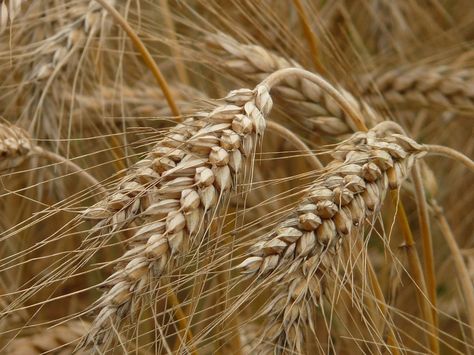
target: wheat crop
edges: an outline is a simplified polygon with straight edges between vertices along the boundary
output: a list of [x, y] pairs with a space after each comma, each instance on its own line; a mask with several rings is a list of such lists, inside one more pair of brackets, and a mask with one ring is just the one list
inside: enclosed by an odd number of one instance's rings
[[395, 1], [241, 0], [237, 1], [23, 0], [0, 0], [0, 353], [13, 354], [469, 354], [474, 352], [473, 202], [473, 156], [474, 78], [473, 74], [474, 6], [469, 0]]

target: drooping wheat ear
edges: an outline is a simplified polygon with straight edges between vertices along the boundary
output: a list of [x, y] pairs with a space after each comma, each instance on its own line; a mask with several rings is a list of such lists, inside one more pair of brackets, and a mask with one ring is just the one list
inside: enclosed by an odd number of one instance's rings
[[[303, 117], [302, 123], [307, 124], [309, 128], [330, 136], [337, 136], [353, 132], [358, 130], [340, 107], [330, 95], [313, 82], [300, 78], [287, 78], [273, 91], [287, 102], [294, 103], [289, 107], [284, 108], [294, 110]], [[224, 54], [225, 59], [221, 59], [225, 68], [234, 72], [241, 77], [243, 73], [253, 80], [260, 81], [277, 70], [292, 67], [302, 68], [299, 64], [293, 60], [283, 58], [260, 46], [242, 44], [225, 34], [220, 33], [208, 36], [207, 40], [210, 45], [218, 47]], [[380, 120], [371, 108], [365, 103], [357, 99], [347, 91], [340, 87], [338, 89], [345, 99], [350, 102], [366, 120], [366, 125], [370, 127]]]
[[[87, 9], [84, 6], [84, 11], [79, 11], [79, 16], [75, 18], [63, 28], [59, 29], [57, 33], [45, 41], [45, 47], [41, 51], [42, 57], [39, 62], [35, 61], [31, 74], [31, 80], [44, 80], [50, 78], [53, 73], [59, 68], [66, 64], [70, 57], [71, 53], [81, 48], [86, 42], [89, 37], [93, 36], [99, 31], [105, 31], [112, 26], [110, 21], [103, 21], [106, 17], [107, 13], [100, 4], [93, 0], [89, 2]], [[116, 0], [109, 0], [113, 5]]]
[[376, 127], [366, 133], [359, 132], [338, 146], [332, 154], [334, 159], [328, 166], [329, 172], [312, 186], [303, 200], [297, 207], [275, 230], [251, 247], [250, 255], [241, 265], [245, 274], [254, 275], [260, 280], [272, 277], [277, 285], [278, 296], [268, 309], [268, 321], [261, 344], [264, 349], [270, 343], [274, 347], [299, 352], [304, 344], [303, 334], [312, 318], [308, 304], [317, 305], [324, 294], [324, 283], [336, 261], [336, 256], [341, 244], [354, 226], [359, 226], [368, 218], [380, 210], [388, 189], [397, 189], [408, 175], [416, 159], [425, 154], [421, 146], [409, 138], [399, 134], [381, 134]]
[[[7, 355], [28, 355], [51, 354], [64, 355], [73, 353], [74, 350], [81, 337], [85, 334], [90, 326], [90, 324], [80, 321], [69, 321], [66, 324], [50, 328], [36, 328], [34, 333], [28, 336], [13, 339], [5, 351]], [[87, 353], [79, 351], [76, 354], [82, 355]]]
[[399, 68], [382, 73], [378, 72], [363, 76], [360, 81], [363, 96], [372, 104], [378, 107], [383, 107], [387, 105], [394, 106], [432, 106], [451, 110], [454, 108], [468, 110], [474, 109], [474, 69], [464, 69], [452, 68], [448, 66], [436, 66], [422, 65], [405, 68]]
[[0, 2], [0, 35], [5, 31], [9, 23], [12, 24], [17, 14], [20, 12], [22, 4], [26, 0], [4, 0]]
[[21, 128], [17, 126], [0, 123], [0, 171], [7, 169], [14, 168], [20, 165], [32, 152], [33, 145], [29, 134]]
[[[118, 270], [103, 283], [109, 289], [97, 302], [99, 313], [82, 345], [100, 345], [108, 342], [114, 332], [110, 324], [118, 328], [123, 320], [133, 313], [141, 294], [147, 289], [154, 290], [162, 275], [175, 260], [177, 254], [183, 254], [190, 244], [206, 232], [207, 226], [203, 221], [208, 220], [228, 194], [243, 171], [244, 163], [252, 157], [258, 140], [265, 130], [265, 117], [273, 105], [266, 86], [260, 85], [253, 90], [243, 89], [230, 92], [223, 105], [216, 108], [211, 112], [190, 118], [171, 129], [169, 134], [154, 147], [145, 158], [136, 163], [115, 192], [102, 203], [86, 210], [85, 217], [102, 219], [101, 224], [110, 223], [114, 231], [133, 221], [141, 226], [129, 241], [130, 250], [119, 259]], [[136, 218], [140, 215], [144, 218], [141, 224]]]

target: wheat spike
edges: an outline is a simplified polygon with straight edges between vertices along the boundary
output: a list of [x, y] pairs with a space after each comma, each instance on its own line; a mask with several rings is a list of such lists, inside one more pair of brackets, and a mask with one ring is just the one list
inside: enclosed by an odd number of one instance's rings
[[112, 333], [110, 321], [118, 327], [122, 320], [132, 313], [141, 294], [149, 287], [153, 289], [160, 277], [174, 261], [176, 255], [185, 253], [190, 244], [205, 232], [206, 227], [203, 223], [226, 197], [242, 171], [244, 164], [253, 154], [255, 147], [265, 128], [265, 117], [271, 108], [272, 103], [266, 86], [259, 86], [254, 90], [243, 89], [230, 92], [222, 106], [218, 106], [211, 112], [187, 120], [171, 129], [170, 134], [157, 144], [145, 158], [137, 163], [116, 190], [105, 202], [95, 206], [86, 211], [85, 217], [98, 218], [112, 224], [112, 231], [116, 230], [136, 219], [139, 214], [146, 217], [129, 242], [131, 248], [119, 261], [118, 271], [109, 277], [104, 284], [109, 289], [98, 302], [99, 313], [82, 345], [99, 345], [107, 343]]
[[357, 132], [347, 141], [338, 146], [332, 154], [334, 159], [328, 166], [329, 172], [309, 189], [306, 197], [288, 217], [274, 230], [251, 248], [251, 254], [241, 265], [244, 273], [263, 279], [270, 277], [274, 278], [277, 285], [278, 295], [268, 309], [269, 319], [261, 349], [267, 349], [269, 342], [277, 348], [300, 352], [304, 343], [303, 330], [312, 318], [309, 304], [317, 305], [324, 292], [324, 279], [331, 274], [331, 267], [334, 266], [337, 253], [346, 236], [351, 233], [353, 225], [357, 227], [380, 210], [385, 196], [388, 189], [397, 189], [407, 177], [416, 159], [425, 154], [417, 143], [405, 136], [398, 134], [379, 135], [375, 128], [367, 133]]
[[377, 72], [363, 76], [360, 81], [363, 96], [372, 104], [378, 107], [383, 107], [387, 105], [396, 107], [406, 105], [427, 107], [432, 106], [451, 110], [454, 108], [474, 110], [474, 70], [470, 69], [458, 69], [447, 66], [437, 66], [421, 65], [407, 68], [400, 67], [383, 73]]
[[[317, 85], [306, 79], [288, 77], [274, 90], [282, 99], [293, 104], [291, 109], [295, 110], [303, 116], [302, 122], [311, 129], [330, 136], [338, 136], [357, 131], [357, 128], [331, 96]], [[240, 75], [246, 75], [257, 81], [262, 80], [271, 73], [284, 68], [294, 67], [302, 68], [297, 62], [291, 59], [285, 59], [258, 45], [248, 45], [242, 44], [225, 34], [220, 33], [216, 35], [208, 36], [207, 40], [210, 44], [219, 48], [227, 58], [223, 60], [223, 67]], [[361, 114], [366, 120], [367, 126], [372, 126], [380, 120], [371, 108], [365, 103], [357, 99], [347, 91], [339, 87], [340, 92]]]
[[[47, 79], [53, 74], [57, 67], [65, 64], [72, 52], [78, 49], [86, 43], [88, 37], [94, 36], [99, 30], [105, 32], [109, 29], [111, 25], [110, 21], [103, 21], [106, 17], [107, 13], [97, 2], [93, 0], [89, 2], [87, 7], [84, 7], [84, 11], [78, 11], [80, 15], [76, 18], [71, 19], [71, 22], [64, 27], [57, 30], [56, 35], [51, 38], [46, 42], [44, 50], [41, 51], [42, 55], [42, 59], [39, 63], [35, 63], [31, 73], [31, 80], [43, 80]], [[52, 38], [53, 44], [49, 43]], [[115, 0], [110, 2], [114, 4]]]
[[21, 128], [17, 126], [0, 123], [0, 171], [7, 169], [14, 168], [20, 165], [32, 152], [33, 145], [29, 134]]

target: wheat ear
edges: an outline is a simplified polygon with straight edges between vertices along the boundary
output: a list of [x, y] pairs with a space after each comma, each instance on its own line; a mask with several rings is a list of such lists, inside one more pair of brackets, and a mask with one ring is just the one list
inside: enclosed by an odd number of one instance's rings
[[421, 106], [428, 107], [432, 106], [450, 110], [454, 108], [469, 110], [474, 109], [474, 69], [458, 69], [447, 66], [437, 66], [421, 65], [407, 68], [399, 68], [382, 73], [378, 72], [369, 74], [361, 77], [360, 82], [362, 94], [370, 103], [377, 107], [394, 106]]
[[[35, 65], [32, 71], [30, 80], [51, 80], [51, 78], [61, 67], [65, 65], [70, 58], [71, 54], [85, 44], [88, 38], [96, 34], [99, 30], [103, 31], [110, 27], [110, 23], [104, 20], [107, 13], [95, 0], [91, 0], [83, 13], [64, 27], [58, 30], [56, 34], [46, 42], [45, 47], [41, 52], [44, 59]], [[111, 0], [112, 4], [116, 1]], [[53, 44], [49, 43], [53, 40]]]
[[268, 308], [269, 316], [262, 347], [269, 342], [275, 347], [300, 352], [304, 343], [302, 336], [305, 328], [312, 318], [308, 304], [319, 304], [324, 292], [324, 283], [335, 264], [338, 250], [354, 226], [359, 226], [380, 210], [388, 189], [397, 189], [408, 175], [416, 159], [425, 154], [421, 146], [406, 136], [398, 134], [387, 134], [380, 137], [375, 129], [365, 133], [356, 133], [349, 140], [338, 146], [332, 154], [334, 159], [328, 166], [329, 172], [309, 189], [306, 197], [288, 217], [279, 226], [263, 239], [251, 247], [251, 255], [240, 265], [246, 275], [254, 275], [261, 279], [272, 278], [278, 285], [278, 296]]
[[[273, 91], [287, 102], [293, 103], [292, 108], [304, 117], [303, 123], [312, 129], [329, 136], [339, 136], [359, 130], [345, 112], [329, 94], [318, 85], [311, 81], [304, 78], [294, 77], [288, 77]], [[285, 59], [258, 45], [248, 45], [242, 44], [225, 34], [220, 33], [215, 35], [208, 36], [207, 40], [211, 45], [216, 46], [226, 55], [221, 61], [226, 69], [235, 72], [240, 77], [244, 74], [255, 80], [262, 80], [270, 74], [281, 69], [292, 67], [302, 68], [297, 62], [291, 59]], [[357, 99], [347, 91], [339, 87], [338, 90], [353, 106], [365, 120], [367, 126], [372, 126], [381, 120], [367, 104]]]
[[144, 217], [144, 221], [129, 241], [130, 249], [119, 261], [118, 270], [103, 283], [109, 289], [97, 302], [99, 313], [81, 346], [95, 345], [99, 346], [109, 341], [113, 332], [111, 325], [119, 327], [121, 322], [134, 312], [141, 294], [147, 289], [155, 289], [160, 277], [176, 259], [176, 255], [184, 253], [189, 245], [206, 232], [207, 227], [203, 225], [203, 220], [209, 220], [221, 201], [226, 197], [243, 171], [244, 163], [252, 157], [258, 140], [263, 134], [265, 127], [265, 117], [271, 108], [272, 102], [266, 86], [259, 85], [255, 90], [242, 89], [230, 92], [223, 104], [212, 111], [189, 119], [171, 129], [169, 134], [150, 151], [147, 156], [134, 166], [115, 192], [101, 204], [94, 206], [86, 211], [85, 217], [102, 219], [101, 225], [110, 222], [114, 231], [136, 219], [139, 215]]

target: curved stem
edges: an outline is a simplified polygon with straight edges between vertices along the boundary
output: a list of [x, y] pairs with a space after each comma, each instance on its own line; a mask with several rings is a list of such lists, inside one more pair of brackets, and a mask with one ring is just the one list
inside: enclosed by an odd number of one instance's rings
[[268, 130], [272, 131], [281, 137], [288, 140], [292, 144], [298, 149], [306, 153], [309, 160], [310, 165], [315, 169], [319, 170], [324, 168], [323, 164], [320, 161], [307, 145], [295, 134], [288, 129], [282, 125], [274, 121], [268, 121], [266, 122]]
[[368, 130], [363, 119], [346, 98], [341, 95], [338, 90], [327, 81], [320, 76], [300, 68], [287, 68], [278, 70], [271, 74], [261, 82], [261, 85], [265, 85], [270, 89], [289, 76], [294, 76], [306, 79], [314, 83], [319, 86], [325, 91], [340, 105], [343, 110], [352, 121], [355, 126], [359, 130], [364, 131]]
[[168, 84], [150, 53], [136, 33], [118, 11], [105, 0], [95, 0], [107, 11], [122, 28], [125, 31], [136, 48], [140, 53], [145, 63], [154, 76], [163, 92], [163, 93], [174, 116], [180, 116], [180, 112], [171, 94]]
[[474, 287], [468, 270], [464, 262], [459, 245], [458, 245], [448, 222], [444, 214], [442, 209], [435, 200], [430, 200], [434, 211], [434, 215], [445, 240], [451, 252], [457, 272], [458, 277], [460, 282], [460, 286], [463, 291], [466, 304], [465, 308], [471, 330], [472, 341], [474, 341]]
[[438, 326], [439, 321], [437, 312], [436, 277], [434, 262], [434, 257], [432, 239], [432, 235], [430, 226], [427, 202], [419, 167], [419, 162], [415, 162], [412, 173], [412, 178], [414, 183], [417, 208], [423, 247], [424, 271], [426, 275], [426, 282], [428, 293], [432, 308], [433, 319], [436, 326]]
[[437, 330], [434, 321], [431, 309], [431, 306], [426, 298], [427, 291], [420, 260], [415, 247], [415, 243], [405, 210], [402, 204], [398, 199], [397, 191], [392, 191], [391, 195], [393, 203], [396, 207], [397, 219], [401, 229], [404, 240], [404, 245], [408, 260], [410, 271], [410, 276], [415, 285], [415, 291], [422, 316], [431, 329], [426, 329], [426, 334], [429, 344], [430, 350], [435, 354], [439, 354], [439, 346], [438, 337], [436, 336]]
[[471, 172], [474, 172], [474, 162], [470, 158], [456, 150], [448, 147], [437, 145], [423, 145], [422, 148], [425, 151], [434, 155], [441, 155], [450, 158], [459, 162], [466, 166]]

